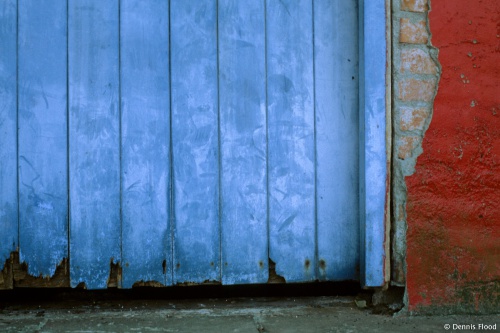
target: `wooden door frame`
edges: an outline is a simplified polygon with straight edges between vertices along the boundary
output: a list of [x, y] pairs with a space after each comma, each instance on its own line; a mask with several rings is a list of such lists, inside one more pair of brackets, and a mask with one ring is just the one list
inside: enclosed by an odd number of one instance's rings
[[390, 108], [391, 102], [390, 79], [390, 0], [359, 0], [360, 81], [360, 93], [359, 97], [360, 107], [360, 192], [360, 276], [361, 284], [365, 287], [382, 287], [387, 286], [390, 276], [390, 250], [389, 246], [390, 236], [390, 169], [391, 125]]

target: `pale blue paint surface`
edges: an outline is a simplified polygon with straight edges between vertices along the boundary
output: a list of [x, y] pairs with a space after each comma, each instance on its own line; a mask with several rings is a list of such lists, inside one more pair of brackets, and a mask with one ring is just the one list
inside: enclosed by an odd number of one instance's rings
[[313, 9], [311, 0], [267, 1], [267, 68], [268, 122], [269, 203], [270, 257], [276, 264], [276, 272], [290, 282], [314, 280], [316, 267], [315, 191], [314, 96], [313, 63]]
[[73, 287], [83, 281], [89, 289], [106, 288], [111, 261], [121, 261], [120, 188], [120, 119], [118, 53], [119, 34], [118, 23], [119, 14], [118, 1], [80, 0], [69, 2], [69, 131], [70, 215], [70, 265], [71, 283]]
[[56, 268], [64, 258], [68, 258], [68, 198], [67, 165], [67, 75], [66, 67], [67, 10], [65, 1], [30, 0], [19, 2], [18, 60], [19, 114], [19, 206], [20, 261], [29, 263], [28, 272], [35, 276], [52, 276]]
[[188, 1], [172, 1], [170, 10], [171, 24], [171, 74], [173, 170], [174, 189], [173, 194], [175, 216], [173, 254], [173, 283], [213, 281], [220, 281], [219, 175], [217, 53], [217, 9], [215, 0], [190, 0]]
[[[106, 288], [111, 260], [123, 266], [123, 287], [128, 288], [138, 281], [156, 281], [168, 285], [186, 282], [221, 281], [225, 284], [262, 283], [268, 279], [268, 258], [276, 262], [276, 271], [290, 282], [359, 279], [369, 287], [383, 284], [383, 256], [385, 180], [385, 42], [384, 1], [369, 2], [358, 23], [357, 1], [302, 0], [298, 1], [160, 0], [69, 1], [67, 18], [65, 2], [27, 1], [17, 14], [16, 0], [0, 3], [0, 130], [3, 138], [0, 144], [0, 259], [5, 260], [18, 243], [17, 227], [21, 228], [21, 254], [33, 275], [50, 275], [67, 252], [67, 233], [70, 229], [70, 271], [72, 287], [83, 281], [89, 289]], [[21, 224], [17, 220], [17, 156], [20, 162]], [[358, 84], [358, 53], [367, 60], [360, 64], [361, 77]], [[16, 16], [20, 18], [19, 40], [16, 47]], [[358, 87], [363, 97], [357, 102]], [[20, 77], [16, 85], [18, 60]]]
[[18, 246], [18, 208], [17, 185], [17, 105], [16, 99], [17, 91], [16, 73], [17, 67], [16, 51], [17, 47], [16, 37], [17, 15], [17, 8], [15, 0], [0, 1], [0, 125], [0, 246], [0, 269], [3, 269], [5, 261]]
[[318, 278], [322, 280], [342, 280], [359, 278], [359, 211], [358, 179], [359, 169], [358, 153], [359, 149], [358, 134], [358, 84], [359, 80], [358, 65], [358, 39], [352, 37], [357, 35], [358, 21], [357, 1], [353, 0], [338, 1], [324, 0], [315, 0], [314, 5], [315, 23], [314, 30], [316, 131], [317, 207], [318, 260], [322, 263], [318, 268]]
[[266, 128], [265, 41], [265, 12], [264, 1], [256, 1], [244, 2], [228, 0], [219, 0], [219, 67], [221, 171], [221, 220], [222, 280], [223, 284], [265, 283], [268, 279], [267, 212]]
[[387, 170], [386, 165], [386, 119], [385, 100], [386, 84], [385, 80], [386, 66], [386, 16], [384, 0], [376, 0], [364, 1], [360, 0], [362, 23], [360, 27], [360, 38], [363, 46], [360, 50], [360, 56], [363, 60], [360, 72], [364, 79], [362, 83], [360, 97], [360, 114], [361, 118], [360, 141], [362, 149], [360, 149], [361, 163], [360, 174], [361, 216], [360, 220], [361, 230], [361, 284], [371, 287], [384, 285], [385, 235], [385, 207]]
[[122, 0], [120, 9], [121, 19], [121, 102], [122, 116], [122, 225], [123, 288], [130, 288], [136, 281], [156, 281], [166, 284], [172, 284], [171, 259], [171, 243], [169, 219], [170, 207], [169, 187], [170, 183], [170, 146], [169, 49], [169, 5], [167, 0], [142, 1]]

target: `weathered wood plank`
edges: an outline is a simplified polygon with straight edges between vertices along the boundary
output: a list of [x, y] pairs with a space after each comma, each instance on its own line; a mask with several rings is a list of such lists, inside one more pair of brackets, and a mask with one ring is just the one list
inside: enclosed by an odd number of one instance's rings
[[336, 280], [359, 279], [359, 245], [359, 182], [358, 178], [359, 168], [358, 157], [359, 153], [358, 126], [358, 78], [357, 1], [353, 0], [343, 1], [319, 0], [314, 2], [315, 87], [317, 158], [317, 211], [319, 278], [323, 280]]
[[48, 277], [54, 275], [56, 268], [68, 255], [68, 205], [67, 140], [67, 16], [66, 1], [27, 0], [19, 3], [18, 59], [19, 111], [19, 205], [20, 261], [27, 264], [28, 275]]
[[267, 211], [266, 132], [265, 47], [265, 14], [264, 1], [241, 2], [228, 0], [219, 0], [219, 65], [221, 170], [221, 203], [222, 271], [222, 282], [226, 284], [263, 283], [268, 280]]
[[314, 111], [312, 2], [309, 0], [267, 1], [267, 69], [268, 81], [267, 85], [268, 101], [269, 196], [270, 230], [270, 257], [276, 264], [276, 273], [284, 277], [287, 282], [300, 281], [310, 281], [315, 279], [315, 160], [314, 133]]
[[172, 128], [175, 224], [174, 229], [174, 283], [192, 282], [199, 283], [208, 280], [220, 280], [220, 240], [219, 217], [218, 109], [217, 68], [217, 16], [215, 0], [171, 1], [171, 68]]
[[120, 153], [119, 102], [118, 1], [82, 0], [69, 2], [69, 98], [70, 104], [69, 125], [70, 187], [70, 267], [71, 283], [73, 287], [83, 282], [90, 289], [105, 288], [110, 270], [110, 261], [120, 261], [120, 232]]
[[172, 284], [171, 265], [171, 242], [169, 220], [169, 206], [170, 158], [169, 154], [170, 144], [169, 59], [169, 0], [137, 1], [121, 0], [121, 93], [122, 115], [122, 214], [123, 288], [130, 288], [136, 282], [155, 281], [164, 284]]
[[386, 147], [386, 102], [386, 89], [387, 49], [388, 45], [386, 35], [386, 4], [384, 0], [374, 0], [370, 1], [362, 1], [362, 19], [360, 26], [361, 85], [360, 100], [360, 176], [360, 213], [361, 252], [360, 259], [361, 267], [360, 278], [362, 286], [371, 287], [380, 287], [387, 283], [389, 278], [386, 274], [387, 261], [386, 244], [386, 197], [390, 189], [386, 188], [388, 173], [387, 167], [388, 161]]
[[7, 0], [0, 2], [0, 115], [0, 229], [0, 270], [2, 270], [6, 261], [10, 258], [10, 253], [18, 247], [18, 207], [17, 174], [17, 63], [16, 53], [17, 47], [16, 35], [17, 31], [17, 5], [15, 0]]

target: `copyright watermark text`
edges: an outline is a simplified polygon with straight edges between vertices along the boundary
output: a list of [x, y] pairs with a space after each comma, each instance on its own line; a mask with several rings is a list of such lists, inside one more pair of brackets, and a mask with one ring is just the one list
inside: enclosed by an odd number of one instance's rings
[[445, 330], [456, 331], [464, 330], [465, 331], [477, 330], [478, 331], [496, 331], [497, 329], [497, 324], [484, 324], [480, 323], [478, 324], [445, 324], [444, 327]]

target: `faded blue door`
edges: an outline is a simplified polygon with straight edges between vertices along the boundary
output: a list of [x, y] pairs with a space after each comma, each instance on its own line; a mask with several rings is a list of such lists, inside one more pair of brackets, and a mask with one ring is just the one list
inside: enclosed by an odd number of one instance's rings
[[164, 285], [212, 282], [227, 284], [267, 283], [270, 272], [292, 282], [359, 279], [360, 247], [359, 215], [358, 6], [356, 0], [265, 0], [245, 1], [220, 0], [66, 0], [3, 0], [0, 5], [0, 127], [2, 138], [0, 149], [0, 260], [17, 247], [32, 276], [52, 276], [60, 262], [69, 258], [71, 286], [83, 283], [90, 289], [106, 288], [112, 263], [122, 266], [122, 288], [130, 288], [137, 282], [157, 282]]

